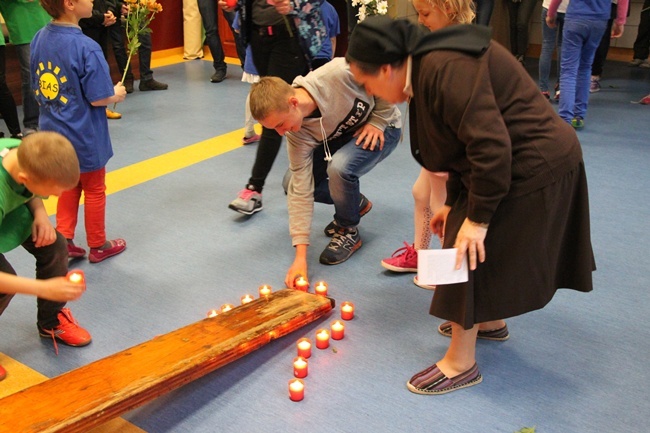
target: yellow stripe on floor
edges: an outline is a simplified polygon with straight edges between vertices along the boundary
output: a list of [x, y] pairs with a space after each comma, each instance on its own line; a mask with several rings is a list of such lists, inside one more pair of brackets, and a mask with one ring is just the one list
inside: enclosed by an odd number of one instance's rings
[[[48, 378], [40, 373], [15, 360], [0, 352], [0, 363], [7, 372], [6, 378], [0, 382], [0, 398], [2, 398], [47, 380]], [[117, 418], [108, 422], [89, 431], [88, 433], [146, 433], [145, 431], [121, 418]]]
[[[241, 138], [244, 130], [239, 129], [159, 156], [119, 169], [110, 172], [106, 174], [107, 195], [111, 194], [165, 175], [227, 152], [242, 146]], [[49, 216], [56, 213], [57, 197], [51, 197], [44, 202]]]

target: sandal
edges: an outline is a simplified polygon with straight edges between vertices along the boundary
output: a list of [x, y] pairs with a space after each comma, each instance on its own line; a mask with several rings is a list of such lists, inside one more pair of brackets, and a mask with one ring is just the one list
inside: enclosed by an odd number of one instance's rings
[[407, 383], [407, 387], [411, 392], [424, 395], [433, 394], [443, 394], [460, 389], [478, 384], [482, 382], [482, 377], [479, 371], [476, 362], [470, 369], [452, 378], [448, 378], [435, 364], [413, 376]]
[[[494, 341], [505, 341], [509, 339], [509, 332], [506, 324], [501, 328], [487, 331], [483, 331], [479, 330], [477, 334], [477, 339], [482, 339]], [[447, 321], [438, 326], [438, 332], [442, 335], [448, 337], [452, 337], [452, 327], [450, 321]]]

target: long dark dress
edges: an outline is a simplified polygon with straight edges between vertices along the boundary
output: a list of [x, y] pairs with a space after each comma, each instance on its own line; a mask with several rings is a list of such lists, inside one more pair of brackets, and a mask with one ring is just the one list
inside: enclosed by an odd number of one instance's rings
[[444, 248], [452, 248], [464, 219], [490, 224], [485, 241], [486, 261], [479, 264], [467, 283], [437, 286], [430, 309], [432, 315], [461, 324], [467, 330], [477, 323], [511, 317], [544, 307], [552, 298], [558, 288], [569, 288], [584, 292], [592, 291], [592, 272], [595, 268], [591, 243], [587, 184], [580, 144], [573, 129], [558, 117], [525, 70], [504, 47], [493, 41], [482, 55], [474, 56], [451, 50], [435, 50], [413, 58], [413, 97], [410, 107], [411, 146], [415, 158], [429, 171], [449, 171], [447, 204], [453, 207], [447, 218]]

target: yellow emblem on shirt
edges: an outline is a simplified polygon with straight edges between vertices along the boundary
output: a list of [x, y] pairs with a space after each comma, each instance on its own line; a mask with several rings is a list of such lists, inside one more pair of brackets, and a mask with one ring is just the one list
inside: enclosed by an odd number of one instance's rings
[[64, 76], [60, 76], [61, 69], [57, 66], [53, 67], [51, 62], [47, 62], [47, 68], [43, 62], [40, 61], [36, 74], [38, 76], [39, 88], [35, 91], [36, 95], [43, 95], [46, 99], [51, 100], [59, 99], [64, 105], [69, 100], [64, 96], [60, 94], [61, 84], [67, 83], [67, 78]]

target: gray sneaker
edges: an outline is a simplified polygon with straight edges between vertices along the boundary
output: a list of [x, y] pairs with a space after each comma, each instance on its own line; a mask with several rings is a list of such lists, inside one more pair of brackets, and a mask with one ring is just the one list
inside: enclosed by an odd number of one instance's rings
[[333, 236], [330, 242], [321, 255], [319, 260], [321, 264], [330, 265], [340, 264], [350, 258], [352, 254], [362, 246], [362, 241], [359, 232], [357, 228], [349, 229], [339, 227]]
[[239, 192], [238, 197], [230, 203], [228, 207], [233, 210], [246, 215], [251, 215], [262, 210], [263, 209], [262, 200], [262, 194], [256, 191], [246, 188]]
[[[362, 217], [368, 213], [369, 213], [373, 206], [371, 201], [361, 193], [361, 200], [359, 205], [359, 209], [360, 217]], [[339, 227], [334, 219], [325, 227], [324, 232], [326, 236], [330, 237], [334, 236]]]
[[645, 60], [636, 58], [634, 58], [630, 63], [629, 61], [629, 66], [636, 67], [640, 66], [641, 65], [645, 62]]

